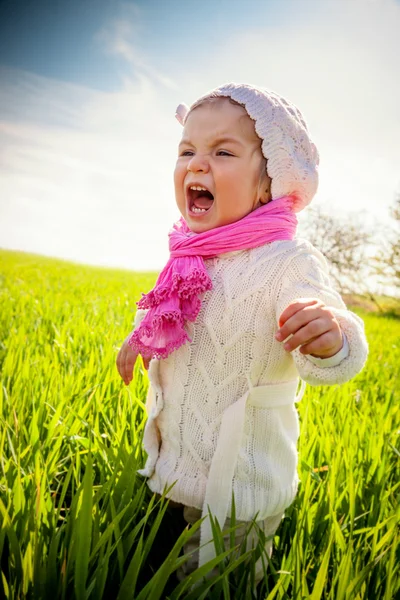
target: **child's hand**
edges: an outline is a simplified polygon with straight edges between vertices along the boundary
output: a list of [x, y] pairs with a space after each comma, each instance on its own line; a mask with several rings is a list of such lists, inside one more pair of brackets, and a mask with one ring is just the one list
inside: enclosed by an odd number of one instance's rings
[[317, 299], [300, 298], [295, 300], [284, 310], [279, 319], [279, 329], [275, 336], [278, 341], [283, 341], [291, 335], [292, 337], [284, 343], [284, 349], [290, 352], [299, 347], [302, 354], [311, 354], [316, 357], [323, 358], [327, 358], [333, 356], [342, 348], [343, 344], [342, 333], [339, 324], [334, 315], [326, 305], [321, 301]]
[[[128, 341], [131, 334], [125, 339], [122, 345], [118, 354], [116, 361], [117, 368], [119, 373], [126, 386], [132, 381], [133, 375], [133, 371], [136, 360], [139, 354], [129, 345]], [[148, 370], [150, 361], [143, 359], [144, 367]]]

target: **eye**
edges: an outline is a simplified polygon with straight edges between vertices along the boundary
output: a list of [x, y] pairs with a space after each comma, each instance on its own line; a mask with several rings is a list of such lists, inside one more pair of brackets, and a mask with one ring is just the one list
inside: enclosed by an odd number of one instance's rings
[[195, 153], [194, 152], [189, 150], [185, 150], [180, 153], [180, 156], [191, 156]]
[[223, 150], [219, 150], [217, 153], [218, 156], [233, 156], [232, 154], [228, 152]]

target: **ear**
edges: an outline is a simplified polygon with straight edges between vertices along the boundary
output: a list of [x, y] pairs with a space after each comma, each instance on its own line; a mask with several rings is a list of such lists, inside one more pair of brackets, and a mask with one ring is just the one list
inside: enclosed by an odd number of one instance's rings
[[272, 200], [271, 189], [272, 178], [270, 178], [265, 170], [260, 178], [259, 189], [259, 200], [262, 205], [266, 204]]

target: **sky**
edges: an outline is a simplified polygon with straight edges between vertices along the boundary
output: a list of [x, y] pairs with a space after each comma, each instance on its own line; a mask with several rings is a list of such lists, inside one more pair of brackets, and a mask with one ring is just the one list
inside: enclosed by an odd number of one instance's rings
[[389, 209], [400, 190], [400, 81], [398, 64], [400, 53], [400, 0], [187, 0], [149, 0], [143, 1], [85, 0], [0, 0], [0, 247], [34, 252], [86, 263], [140, 270], [160, 270], [168, 256], [167, 232], [179, 216], [174, 199], [172, 176], [182, 129], [174, 117], [176, 106], [183, 101], [189, 105], [205, 92], [228, 81], [252, 83], [277, 92], [301, 108], [320, 154], [320, 186], [312, 204], [332, 214], [372, 227], [389, 227]]

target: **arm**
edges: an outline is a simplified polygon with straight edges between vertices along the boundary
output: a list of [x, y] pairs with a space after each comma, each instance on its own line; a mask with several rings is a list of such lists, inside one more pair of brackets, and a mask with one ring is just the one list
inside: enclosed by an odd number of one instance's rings
[[277, 290], [276, 314], [279, 328], [276, 338], [285, 344], [285, 349], [291, 352], [301, 378], [313, 385], [344, 383], [356, 375], [363, 368], [368, 352], [368, 347], [364, 332], [364, 322], [355, 314], [347, 310], [342, 298], [331, 286], [328, 275], [328, 268], [323, 255], [309, 244], [304, 244], [286, 266], [284, 273]]
[[[138, 355], [129, 344], [128, 342], [132, 334], [131, 332], [124, 341], [117, 356], [116, 363], [117, 369], [126, 386], [129, 385], [133, 377], [133, 371]], [[138, 327], [145, 316], [148, 310], [138, 309], [135, 316], [134, 329]], [[143, 363], [146, 370], [148, 370], [150, 361], [143, 359]]]

